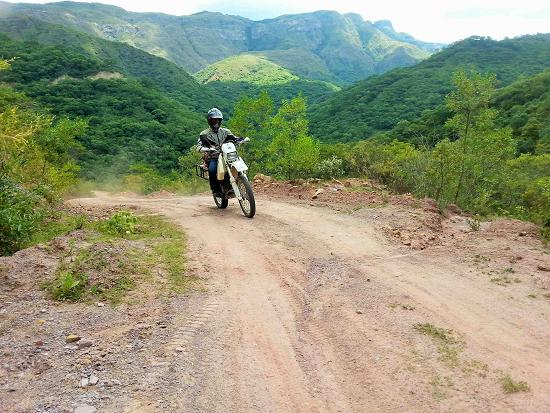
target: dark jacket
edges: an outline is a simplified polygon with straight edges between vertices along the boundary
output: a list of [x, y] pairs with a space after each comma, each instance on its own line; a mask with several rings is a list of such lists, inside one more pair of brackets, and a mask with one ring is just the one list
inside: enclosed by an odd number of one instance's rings
[[[229, 129], [220, 127], [217, 133], [213, 132], [213, 129], [209, 128], [201, 132], [197, 144], [198, 147], [213, 147], [211, 146], [219, 147], [227, 141], [232, 141], [234, 142], [238, 139]], [[211, 152], [206, 156], [209, 158], [216, 158], [220, 155], [218, 151], [216, 152]]]

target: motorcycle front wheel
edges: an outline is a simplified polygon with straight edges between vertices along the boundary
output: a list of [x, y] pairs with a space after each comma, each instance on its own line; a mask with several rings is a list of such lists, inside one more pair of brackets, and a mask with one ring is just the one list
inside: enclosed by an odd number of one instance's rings
[[250, 183], [245, 175], [239, 175], [237, 178], [237, 184], [242, 197], [242, 200], [239, 201], [242, 211], [245, 216], [249, 218], [253, 218], [255, 214], [256, 210], [255, 200], [253, 191], [252, 187]]
[[216, 205], [219, 209], [223, 209], [227, 208], [228, 204], [228, 199], [226, 198], [218, 197], [213, 194], [213, 197]]

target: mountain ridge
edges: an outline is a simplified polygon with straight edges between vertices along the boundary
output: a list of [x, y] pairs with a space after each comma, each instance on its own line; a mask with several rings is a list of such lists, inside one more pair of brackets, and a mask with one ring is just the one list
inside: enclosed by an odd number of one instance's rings
[[500, 88], [510, 84], [522, 76], [531, 76], [550, 66], [550, 34], [539, 34], [498, 41], [487, 38], [476, 36], [455, 43], [413, 67], [396, 69], [381, 75], [370, 77], [328, 97], [310, 108], [311, 122], [311, 129], [314, 135], [327, 142], [345, 142], [366, 139], [377, 133], [392, 130], [400, 120], [411, 121], [419, 117], [424, 110], [434, 108], [443, 103], [445, 95], [452, 90], [452, 73], [459, 69], [472, 69], [483, 72], [496, 73]]
[[[95, 3], [62, 2], [43, 4], [12, 3], [0, 2], [0, 11], [5, 16], [21, 14], [28, 15], [51, 23], [60, 24], [110, 40], [124, 42], [148, 52], [172, 61], [190, 73], [195, 73], [214, 63], [230, 56], [248, 52], [262, 52], [280, 55], [291, 49], [301, 48], [304, 56], [311, 52], [322, 60], [326, 68], [315, 71], [315, 77], [310, 79], [348, 84], [357, 80], [398, 67], [411, 65], [428, 56], [443, 45], [421, 41], [387, 28], [379, 30], [376, 25], [357, 14], [343, 14], [333, 11], [319, 11], [308, 13], [285, 15], [274, 18], [255, 21], [243, 17], [205, 11], [185, 16], [176, 16], [160, 13], [141, 13], [129, 12], [119, 7]], [[300, 66], [302, 62], [294, 60], [295, 52], [290, 52], [284, 59], [288, 70], [300, 76], [305, 76], [293, 66]], [[314, 58], [311, 64], [318, 65]]]

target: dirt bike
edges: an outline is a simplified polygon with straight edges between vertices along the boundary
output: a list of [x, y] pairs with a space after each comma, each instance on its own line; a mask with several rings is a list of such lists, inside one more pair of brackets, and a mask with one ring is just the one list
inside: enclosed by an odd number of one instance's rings
[[[218, 165], [218, 179], [220, 183], [222, 197], [214, 193], [213, 196], [216, 206], [221, 209], [227, 208], [230, 198], [237, 198], [244, 215], [249, 218], [253, 218], [256, 211], [254, 192], [246, 174], [248, 168], [242, 158], [238, 155], [237, 146], [250, 141], [249, 138], [240, 139], [235, 142], [227, 142], [221, 145], [221, 147], [201, 148], [200, 152], [219, 152]], [[196, 172], [199, 177], [208, 180], [208, 165], [204, 162], [196, 166]], [[223, 180], [220, 179], [221, 173], [219, 172], [223, 172]]]

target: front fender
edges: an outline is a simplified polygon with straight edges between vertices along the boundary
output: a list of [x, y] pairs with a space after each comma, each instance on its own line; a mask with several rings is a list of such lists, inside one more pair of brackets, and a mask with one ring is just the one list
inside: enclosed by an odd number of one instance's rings
[[231, 168], [236, 170], [238, 172], [244, 172], [248, 170], [248, 168], [244, 161], [241, 159], [239, 159], [231, 164]]

